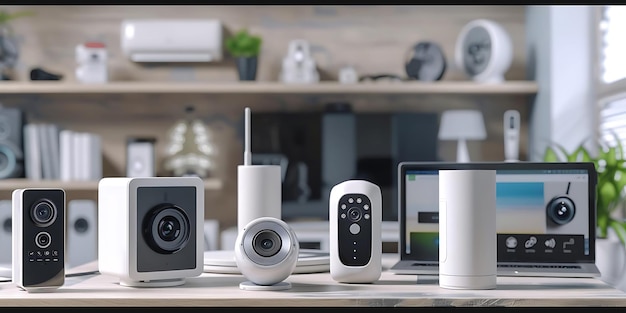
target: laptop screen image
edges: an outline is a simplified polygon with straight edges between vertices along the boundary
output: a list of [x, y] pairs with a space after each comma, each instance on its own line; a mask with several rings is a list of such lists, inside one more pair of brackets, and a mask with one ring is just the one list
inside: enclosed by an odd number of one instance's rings
[[[544, 274], [550, 276], [599, 276], [595, 263], [595, 192], [597, 175], [593, 163], [498, 162], [494, 163], [407, 162], [399, 164], [399, 215], [401, 235], [399, 251], [401, 261], [391, 269], [398, 273], [436, 273], [439, 254], [438, 211], [439, 200], [438, 187], [438, 170], [443, 169], [496, 169], [496, 219], [498, 275], [506, 275], [508, 267], [514, 275], [521, 275], [530, 270], [532, 276]], [[430, 270], [422, 265], [435, 265]]]

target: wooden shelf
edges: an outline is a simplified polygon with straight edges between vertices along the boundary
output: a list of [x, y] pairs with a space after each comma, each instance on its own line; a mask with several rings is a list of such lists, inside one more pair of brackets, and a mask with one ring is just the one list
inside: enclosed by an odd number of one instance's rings
[[336, 82], [322, 82], [315, 84], [287, 84], [276, 82], [137, 82], [112, 82], [104, 84], [83, 84], [71, 82], [55, 81], [20, 82], [5, 81], [0, 83], [0, 94], [137, 94], [146, 93], [153, 94], [176, 93], [219, 94], [508, 94], [533, 95], [537, 93], [538, 87], [534, 81], [509, 81], [499, 84], [481, 84], [470, 81], [406, 82], [372, 82], [353, 84], [343, 84]]
[[[20, 178], [15, 179], [6, 179], [0, 180], [0, 190], [10, 190], [22, 188], [61, 188], [65, 190], [78, 191], [96, 191], [98, 187], [98, 181], [70, 181], [48, 180], [32, 180]], [[215, 179], [204, 179], [205, 190], [220, 190], [223, 185], [221, 180]]]

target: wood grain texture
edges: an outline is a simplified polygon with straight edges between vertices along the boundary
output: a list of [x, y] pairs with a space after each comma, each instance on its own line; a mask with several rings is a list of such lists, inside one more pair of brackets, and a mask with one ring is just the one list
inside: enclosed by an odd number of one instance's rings
[[[497, 288], [489, 290], [453, 290], [439, 287], [437, 276], [396, 275], [386, 271], [397, 259], [397, 254], [382, 254], [383, 271], [379, 280], [371, 284], [346, 284], [335, 282], [328, 272], [290, 275], [286, 280], [293, 284], [291, 289], [279, 292], [240, 290], [239, 283], [247, 280], [243, 275], [231, 274], [203, 273], [200, 277], [187, 278], [184, 285], [173, 287], [151, 288], [138, 288], [119, 286], [118, 278], [108, 275], [82, 276], [67, 278], [65, 285], [54, 291], [43, 293], [27, 293], [20, 290], [12, 283], [0, 283], [0, 307], [76, 307], [80, 306], [91, 307], [232, 307], [333, 307], [337, 306], [364, 307], [578, 307], [622, 307], [626, 305], [626, 294], [595, 278], [511, 277], [497, 277]], [[76, 268], [73, 272], [97, 270], [97, 261]]]
[[[267, 5], [253, 6], [160, 6], [156, 5], [132, 6], [65, 5], [61, 6], [0, 6], [10, 11], [25, 9], [33, 11], [35, 16], [16, 20], [11, 24], [20, 41], [20, 62], [15, 71], [18, 83], [27, 83], [29, 70], [36, 65], [64, 76], [62, 84], [73, 85], [75, 64], [74, 47], [87, 40], [100, 40], [106, 44], [109, 52], [109, 77], [113, 84], [110, 91], [77, 93], [64, 87], [52, 91], [39, 89], [10, 90], [10, 83], [0, 87], [0, 101], [4, 106], [25, 108], [29, 121], [54, 122], [65, 128], [99, 133], [103, 138], [104, 156], [104, 176], [123, 176], [125, 165], [125, 140], [127, 136], [143, 135], [156, 137], [158, 173], [165, 176], [162, 165], [167, 131], [182, 114], [185, 105], [194, 105], [198, 115], [209, 127], [219, 151], [215, 177], [224, 182], [221, 190], [207, 192], [207, 201], [213, 206], [205, 211], [206, 218], [218, 218], [222, 227], [236, 226], [236, 166], [242, 162], [241, 131], [243, 108], [250, 105], [255, 112], [272, 111], [321, 111], [328, 102], [349, 101], [357, 112], [439, 112], [454, 108], [476, 108], [482, 111], [487, 122], [487, 141], [468, 143], [472, 160], [503, 160], [502, 114], [507, 109], [518, 109], [522, 115], [520, 157], [527, 159], [527, 126], [535, 85], [521, 85], [519, 92], [499, 94], [498, 90], [455, 92], [469, 80], [452, 62], [454, 48], [459, 31], [469, 21], [480, 18], [488, 18], [500, 23], [510, 34], [514, 49], [513, 63], [506, 75], [508, 81], [526, 80], [525, 13], [524, 6], [278, 6]], [[227, 53], [221, 62], [201, 64], [140, 64], [129, 61], [120, 50], [120, 22], [126, 18], [214, 18], [222, 21], [225, 37], [244, 27], [264, 38], [257, 75], [260, 89], [249, 88], [207, 92], [203, 89], [180, 90], [171, 83], [189, 83], [195, 86], [212, 83], [227, 88], [238, 88], [234, 61]], [[343, 65], [352, 64], [361, 75], [387, 73], [403, 76], [406, 51], [420, 40], [438, 41], [446, 55], [449, 66], [443, 80], [450, 83], [430, 92], [415, 92], [408, 90], [388, 92], [382, 87], [375, 87], [364, 92], [349, 89], [333, 90], [333, 84], [315, 87], [314, 92], [302, 92], [303, 86], [287, 89], [276, 83], [290, 39], [304, 38], [313, 45], [313, 52], [323, 83], [336, 80], [338, 71]], [[454, 142], [441, 142], [438, 154], [445, 160], [454, 160], [456, 146]], [[124, 81], [149, 91], [126, 93]], [[153, 93], [161, 87], [168, 93]], [[451, 90], [444, 86], [457, 86]]]
[[536, 83], [531, 81], [508, 81], [497, 84], [481, 84], [470, 81], [449, 81], [427, 82], [410, 81], [398, 83], [390, 82], [364, 82], [356, 84], [342, 84], [335, 81], [327, 81], [314, 84], [286, 84], [278, 82], [193, 82], [111, 82], [104, 84], [87, 84], [53, 81], [37, 81], [33, 82], [5, 81], [0, 86], [0, 94], [218, 94], [233, 95], [242, 94], [265, 95], [359, 95], [421, 95], [533, 95], [537, 93], [538, 87]]

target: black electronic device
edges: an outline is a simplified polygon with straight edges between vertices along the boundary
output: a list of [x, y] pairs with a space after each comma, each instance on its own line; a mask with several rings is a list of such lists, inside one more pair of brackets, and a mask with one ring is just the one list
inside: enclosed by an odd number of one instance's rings
[[546, 207], [546, 211], [548, 219], [548, 222], [552, 225], [564, 225], [570, 222], [574, 217], [576, 212], [575, 208], [576, 208], [575, 204], [570, 197], [567, 196], [569, 193], [571, 182], [568, 182], [565, 194], [560, 196], [553, 197]]
[[422, 81], [434, 81], [441, 80], [446, 70], [447, 64], [445, 56], [441, 47], [437, 43], [426, 41], [415, 44], [408, 52], [408, 56], [405, 65], [405, 71], [409, 78]]
[[27, 291], [39, 291], [59, 288], [65, 283], [65, 191], [61, 189], [51, 189], [27, 188], [14, 190], [12, 194], [12, 205], [13, 213], [12, 226], [13, 248], [12, 257], [13, 281], [18, 287]]

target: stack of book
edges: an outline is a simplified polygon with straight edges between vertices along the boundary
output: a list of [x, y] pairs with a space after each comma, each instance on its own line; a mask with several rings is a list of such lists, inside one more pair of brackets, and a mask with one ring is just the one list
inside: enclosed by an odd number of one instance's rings
[[25, 173], [27, 179], [38, 180], [87, 181], [99, 180], [102, 176], [102, 150], [101, 137], [97, 134], [86, 132], [79, 132], [66, 129], [61, 129], [58, 125], [49, 123], [29, 123], [24, 126], [24, 135]]

